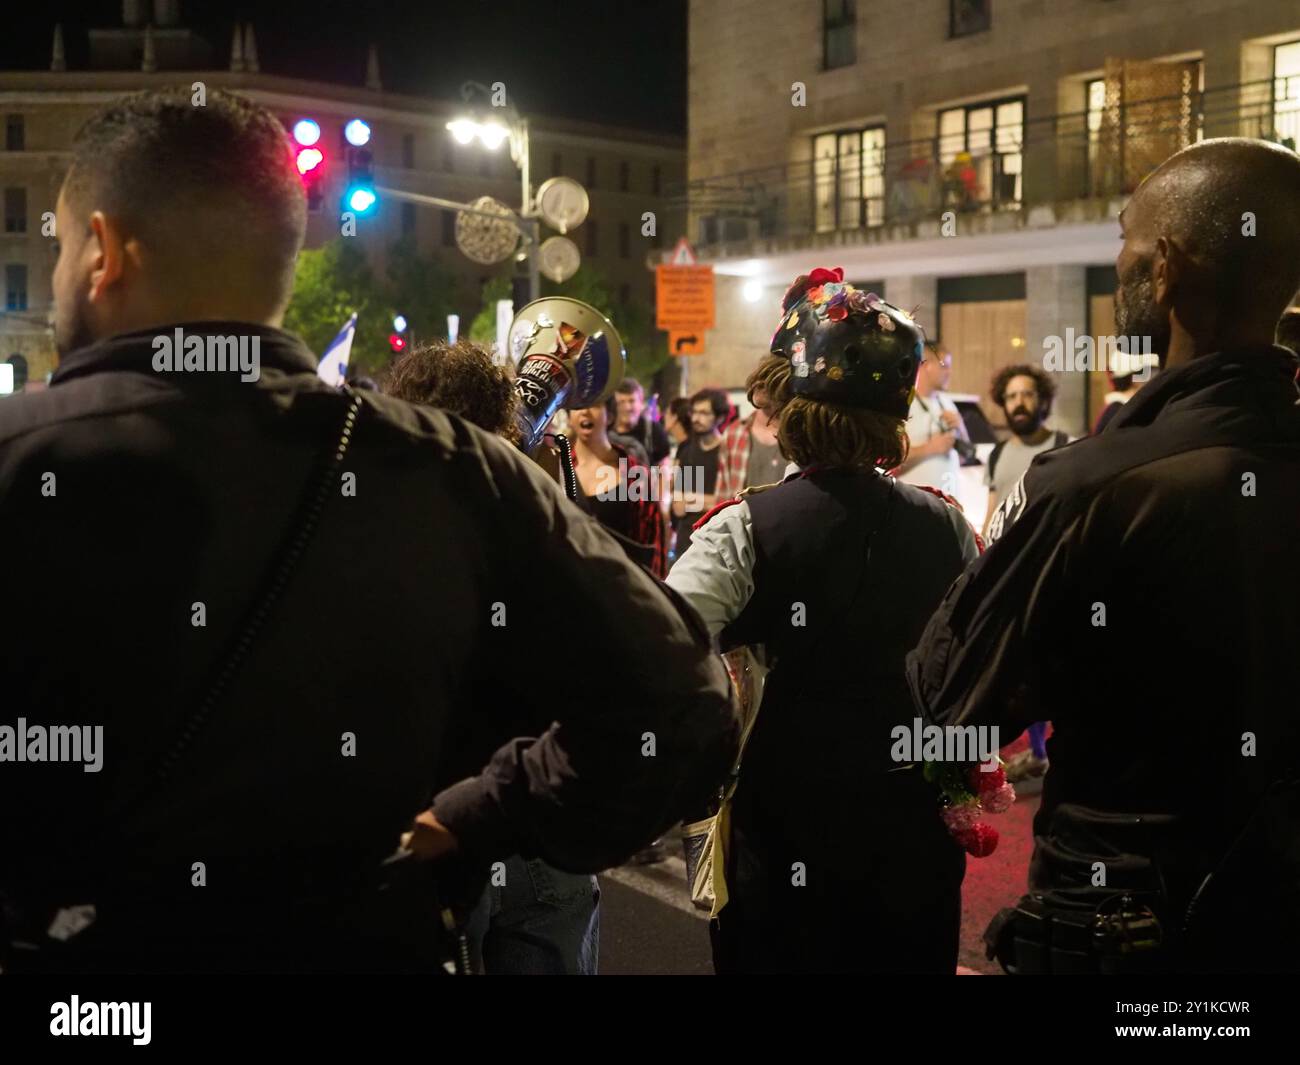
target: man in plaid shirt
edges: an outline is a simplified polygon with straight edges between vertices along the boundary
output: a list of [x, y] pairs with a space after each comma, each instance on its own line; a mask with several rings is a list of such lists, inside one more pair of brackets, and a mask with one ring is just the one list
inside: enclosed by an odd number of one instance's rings
[[783, 479], [787, 464], [776, 443], [776, 426], [768, 418], [762, 407], [763, 396], [757, 395], [751, 398], [757, 408], [746, 418], [738, 420], [724, 432], [716, 489], [716, 496], [719, 502], [736, 497], [742, 489], [751, 485], [776, 483]]

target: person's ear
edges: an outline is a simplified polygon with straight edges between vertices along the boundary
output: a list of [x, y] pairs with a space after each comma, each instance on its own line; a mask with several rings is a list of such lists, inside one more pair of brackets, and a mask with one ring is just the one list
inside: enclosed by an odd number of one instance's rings
[[127, 269], [127, 258], [134, 253], [133, 242], [128, 240], [118, 220], [107, 215], [101, 211], [94, 211], [90, 217], [90, 235], [86, 243], [86, 254], [90, 259], [91, 302], [101, 300], [112, 288], [120, 283]]
[[1177, 290], [1186, 277], [1188, 263], [1185, 255], [1175, 243], [1165, 236], [1160, 236], [1156, 241], [1152, 262], [1152, 296], [1157, 305], [1168, 307], [1172, 305]]

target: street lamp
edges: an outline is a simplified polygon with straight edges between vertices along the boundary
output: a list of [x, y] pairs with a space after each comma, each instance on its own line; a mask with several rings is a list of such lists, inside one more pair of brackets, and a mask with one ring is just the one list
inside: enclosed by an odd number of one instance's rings
[[508, 143], [512, 160], [521, 171], [521, 201], [520, 218], [526, 225], [524, 254], [520, 260], [528, 263], [528, 303], [540, 296], [539, 267], [536, 252], [539, 241], [540, 229], [530, 181], [530, 162], [528, 122], [511, 103], [501, 107], [487, 107], [473, 102], [476, 96], [490, 99], [492, 91], [480, 83], [469, 81], [462, 85], [461, 94], [467, 109], [446, 123], [446, 127], [458, 144], [467, 145], [476, 140], [488, 150], [497, 150], [504, 144]]

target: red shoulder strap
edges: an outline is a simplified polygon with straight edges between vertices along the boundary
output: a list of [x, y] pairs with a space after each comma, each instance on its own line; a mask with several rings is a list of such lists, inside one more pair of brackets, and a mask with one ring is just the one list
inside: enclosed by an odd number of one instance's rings
[[711, 519], [715, 515], [722, 510], [732, 505], [740, 503], [741, 499], [737, 498], [733, 498], [718, 503], [709, 510], [692, 525], [692, 530], [697, 530]]

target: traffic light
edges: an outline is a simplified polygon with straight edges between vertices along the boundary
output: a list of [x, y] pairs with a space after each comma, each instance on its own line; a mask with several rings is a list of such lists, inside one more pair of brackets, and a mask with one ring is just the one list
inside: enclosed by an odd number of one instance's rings
[[399, 314], [394, 317], [392, 324], [394, 331], [389, 338], [390, 348], [395, 353], [400, 353], [407, 347], [408, 341], [407, 331], [409, 326], [407, 320], [403, 315]]
[[324, 173], [325, 156], [318, 143], [321, 135], [319, 124], [312, 119], [302, 118], [295, 123], [292, 130], [292, 135], [295, 142], [295, 162], [307, 194], [309, 209], [318, 209], [322, 199], [321, 187]]
[[348, 171], [348, 177], [344, 198], [344, 210], [363, 215], [370, 213], [378, 203], [372, 170], [372, 153], [368, 146], [371, 136], [370, 126], [363, 120], [355, 118], [345, 124], [342, 131]]

